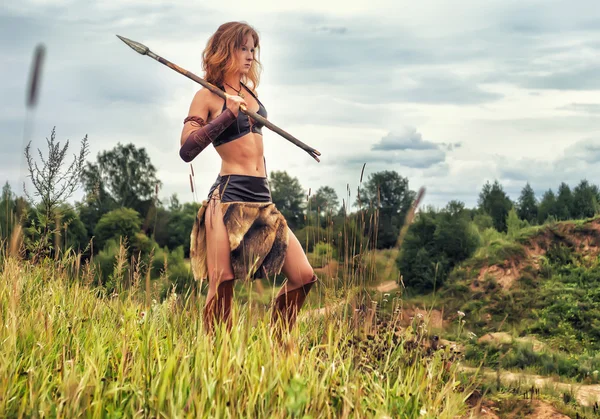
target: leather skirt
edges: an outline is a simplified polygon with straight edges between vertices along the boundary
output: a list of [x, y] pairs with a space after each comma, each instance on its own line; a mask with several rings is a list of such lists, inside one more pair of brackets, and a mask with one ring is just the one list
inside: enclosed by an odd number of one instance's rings
[[209, 201], [215, 189], [219, 187], [219, 194], [221, 198], [221, 202], [272, 202], [272, 197], [267, 177], [259, 177], [255, 176], [231, 174], [222, 176], [218, 175], [208, 194]]

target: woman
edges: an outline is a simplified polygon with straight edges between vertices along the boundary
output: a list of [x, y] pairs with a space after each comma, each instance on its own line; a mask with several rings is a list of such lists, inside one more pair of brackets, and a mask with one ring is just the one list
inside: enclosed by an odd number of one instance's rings
[[203, 54], [203, 65], [206, 80], [227, 93], [226, 101], [207, 89], [200, 89], [194, 96], [182, 131], [180, 156], [188, 163], [212, 142], [222, 160], [221, 169], [198, 213], [191, 237], [191, 259], [195, 280], [205, 280], [208, 276], [209, 288], [203, 315], [206, 328], [211, 332], [216, 321], [226, 321], [227, 329], [231, 329], [231, 306], [235, 279], [267, 278], [283, 272], [287, 279], [275, 299], [272, 310], [272, 323], [288, 329], [295, 323], [297, 314], [317, 278], [298, 240], [288, 226], [285, 219], [272, 202], [263, 150], [262, 125], [239, 110], [244, 107], [266, 118], [268, 113], [256, 94], [261, 66], [258, 58], [259, 36], [251, 26], [238, 22], [230, 22], [220, 26], [209, 40]]

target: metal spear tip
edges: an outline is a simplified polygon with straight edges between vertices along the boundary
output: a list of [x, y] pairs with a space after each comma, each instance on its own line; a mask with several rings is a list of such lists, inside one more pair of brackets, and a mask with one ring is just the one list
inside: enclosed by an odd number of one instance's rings
[[115, 35], [133, 49], [137, 52], [143, 55], [146, 55], [149, 50], [149, 48], [144, 45], [140, 43], [121, 36], [119, 35]]

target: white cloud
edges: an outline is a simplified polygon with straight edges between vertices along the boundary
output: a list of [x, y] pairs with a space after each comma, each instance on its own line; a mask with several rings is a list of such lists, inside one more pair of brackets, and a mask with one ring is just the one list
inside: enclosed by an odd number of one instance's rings
[[439, 145], [430, 141], [424, 141], [421, 134], [417, 132], [416, 128], [412, 127], [401, 127], [399, 130], [391, 132], [382, 138], [380, 142], [376, 143], [372, 148], [374, 150], [410, 150], [408, 149], [417, 150], [435, 150], [439, 149]]
[[[33, 47], [42, 40], [47, 47], [40, 103], [28, 122], [34, 146], [43, 148], [53, 125], [60, 140], [69, 138], [74, 145], [88, 133], [93, 157], [120, 142], [146, 147], [164, 185], [163, 197], [177, 192], [182, 200], [192, 199], [188, 181], [189, 167], [177, 157], [181, 124], [198, 85], [153, 60], [138, 55], [115, 38], [116, 33], [144, 43], [166, 58], [200, 75], [201, 52], [209, 36], [222, 21], [246, 20], [260, 30], [265, 70], [259, 92], [272, 122], [323, 153], [321, 164], [268, 129], [263, 130], [268, 170], [285, 170], [298, 177], [306, 190], [330, 184], [342, 198], [356, 190], [363, 162], [367, 162], [365, 177], [376, 170], [397, 170], [416, 189], [421, 185], [428, 187], [426, 202], [441, 205], [456, 197], [473, 206], [486, 179], [500, 178], [508, 190], [517, 192], [527, 177], [536, 190], [561, 179], [576, 181], [586, 173], [594, 173], [598, 144], [585, 138], [596, 138], [600, 128], [598, 117], [598, 89], [600, 11], [593, 0], [580, 0], [577, 7], [565, 0], [494, 1], [465, 0], [459, 4], [429, 0], [418, 2], [382, 0], [355, 2], [278, 2], [270, 1], [213, 3], [208, 5], [179, 1], [88, 2], [37, 0], [10, 3], [0, 14], [0, 47], [4, 48], [0, 76], [6, 82], [0, 86], [0, 181], [7, 179], [16, 187], [23, 180], [22, 139], [25, 122], [24, 93]], [[204, 197], [221, 166], [217, 153], [210, 147], [193, 162], [199, 196]], [[566, 157], [556, 157], [564, 149]]]

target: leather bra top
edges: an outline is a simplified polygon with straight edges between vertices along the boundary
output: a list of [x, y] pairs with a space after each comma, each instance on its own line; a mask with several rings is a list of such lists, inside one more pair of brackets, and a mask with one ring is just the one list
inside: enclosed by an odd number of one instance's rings
[[[261, 129], [263, 125], [257, 121], [252, 125], [250, 121], [250, 117], [240, 111], [238, 114], [237, 120], [227, 127], [213, 142], [214, 148], [220, 145], [237, 139], [251, 132], [263, 135]], [[243, 84], [241, 84], [255, 99], [259, 105], [259, 108], [257, 112], [261, 117], [267, 118], [267, 113], [266, 109], [254, 93]], [[222, 111], [226, 110], [226, 103], [224, 100]], [[223, 86], [217, 86], [224, 91]]]

